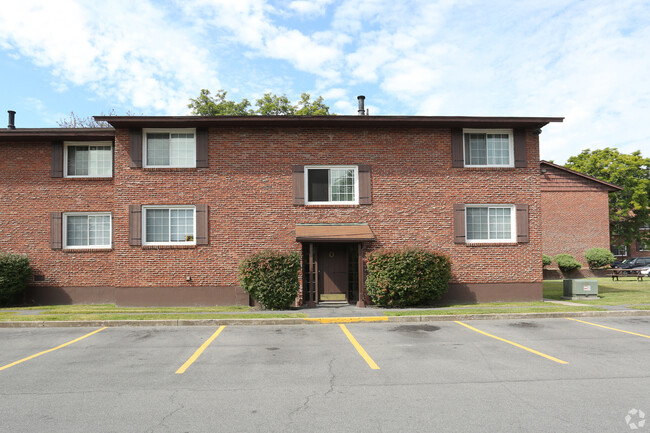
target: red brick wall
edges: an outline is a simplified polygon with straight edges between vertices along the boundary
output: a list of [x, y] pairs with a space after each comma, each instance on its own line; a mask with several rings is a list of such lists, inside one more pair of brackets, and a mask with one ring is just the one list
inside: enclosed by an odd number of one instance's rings
[[[3, 222], [0, 232], [0, 249], [29, 254], [37, 270], [44, 275], [46, 286], [182, 287], [187, 286], [237, 286], [237, 263], [246, 255], [266, 248], [300, 250], [300, 244], [295, 241], [294, 228], [296, 223], [369, 223], [377, 239], [370, 248], [420, 246], [451, 255], [453, 283], [542, 283], [540, 259], [542, 248], [538, 137], [529, 132], [527, 136], [528, 168], [474, 169], [451, 167], [451, 139], [449, 129], [377, 128], [364, 130], [339, 128], [210, 128], [210, 168], [174, 170], [129, 169], [129, 135], [126, 129], [116, 131], [114, 179], [89, 181], [50, 178], [50, 147], [48, 143], [0, 144], [1, 178], [0, 212]], [[162, 249], [128, 246], [128, 208], [130, 204], [192, 204], [205, 203], [210, 206], [210, 245], [182, 249]], [[372, 175], [372, 205], [333, 207], [292, 205], [292, 164], [362, 164], [370, 164]], [[469, 246], [453, 244], [453, 207], [455, 203], [529, 204], [530, 244]], [[66, 253], [49, 249], [49, 211], [113, 211], [113, 250], [109, 252]]]
[[[609, 249], [609, 223], [608, 190], [597, 183], [576, 175], [553, 168], [545, 167], [547, 172], [541, 176], [542, 216], [542, 236], [543, 253], [552, 257], [561, 253], [571, 254], [586, 268], [587, 264], [584, 258], [584, 251], [595, 247]], [[554, 262], [549, 268], [558, 268]]]

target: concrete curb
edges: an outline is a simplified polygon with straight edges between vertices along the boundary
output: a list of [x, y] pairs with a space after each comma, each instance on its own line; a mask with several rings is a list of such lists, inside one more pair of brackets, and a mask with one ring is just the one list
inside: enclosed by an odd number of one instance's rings
[[199, 326], [244, 325], [250, 326], [259, 325], [316, 325], [324, 323], [341, 323], [386, 322], [395, 323], [445, 321], [524, 319], [570, 318], [601, 317], [623, 317], [650, 316], [650, 310], [617, 310], [613, 311], [552, 312], [546, 313], [510, 313], [488, 314], [442, 315], [389, 316], [344, 317], [336, 318], [301, 318], [241, 319], [185, 319], [163, 320], [129, 320], [71, 321], [11, 321], [0, 322], [0, 328], [75, 327], [146, 327]]

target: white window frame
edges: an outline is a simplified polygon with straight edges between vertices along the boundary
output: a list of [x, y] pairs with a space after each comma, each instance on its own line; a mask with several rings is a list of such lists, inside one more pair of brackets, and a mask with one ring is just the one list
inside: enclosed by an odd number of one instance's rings
[[[110, 212], [66, 212], [62, 214], [62, 245], [63, 249], [112, 249], [112, 244], [113, 230], [112, 213]], [[77, 245], [69, 246], [67, 244], [67, 233], [68, 229], [67, 224], [67, 218], [70, 216], [109, 216], [110, 225], [109, 230], [110, 236], [108, 245], [91, 245], [81, 246]]]
[[[113, 177], [113, 167], [114, 163], [113, 150], [113, 142], [109, 141], [82, 141], [78, 142], [64, 142], [63, 174], [64, 177], [69, 178], [109, 178]], [[91, 146], [109, 146], [111, 149], [111, 167], [110, 174], [102, 176], [92, 175], [68, 175], [68, 149], [71, 147], [89, 147]]]
[[[477, 129], [467, 128], [463, 130], [463, 163], [465, 167], [474, 167], [478, 168], [485, 167], [496, 167], [501, 168], [514, 167], [514, 138], [512, 129]], [[487, 164], [483, 165], [475, 164], [467, 164], [465, 136], [467, 134], [508, 134], [509, 150], [509, 164]]]
[[[172, 245], [196, 245], [197, 224], [196, 215], [196, 206], [192, 205], [146, 205], [142, 207], [142, 245], [163, 245], [167, 246]], [[175, 242], [171, 241], [165, 242], [147, 242], [147, 227], [146, 214], [149, 209], [189, 209], [193, 210], [193, 226], [192, 241]]]
[[[196, 128], [144, 128], [142, 136], [143, 168], [195, 168], [196, 166], [197, 143], [196, 142], [197, 139]], [[191, 165], [179, 165], [171, 164], [172, 160], [170, 154], [170, 165], [150, 165], [147, 160], [147, 144], [148, 140], [147, 139], [148, 133], [161, 133], [176, 134], [174, 133], [183, 134], [192, 133], [194, 136], [194, 157]], [[171, 152], [171, 145], [170, 150]]]
[[638, 251], [643, 252], [650, 251], [650, 241], [645, 241], [648, 243], [646, 243], [643, 241], [638, 241]]
[[628, 255], [627, 246], [628, 245], [610, 245], [610, 252], [612, 248], [612, 247], [616, 247], [619, 252], [621, 251], [621, 247], [623, 249], [624, 253], [625, 254], [617, 254], [613, 253], [615, 257], [625, 257]]
[[[326, 206], [337, 205], [359, 205], [359, 171], [357, 165], [309, 165], [304, 167], [304, 197], [306, 205], [322, 205]], [[328, 201], [309, 201], [309, 187], [308, 189], [309, 170], [314, 170], [317, 169], [354, 169], [354, 177], [355, 181], [354, 190], [354, 200], [350, 201], [331, 201], [332, 194], [329, 174], [328, 177]]]
[[[516, 219], [517, 215], [515, 204], [467, 204], [465, 207], [465, 235], [466, 243], [471, 244], [486, 243], [484, 244], [493, 243], [517, 243], [517, 223]], [[510, 239], [476, 239], [470, 240], [467, 235], [468, 231], [468, 208], [509, 208], [511, 213], [510, 231], [511, 235]], [[488, 221], [488, 237], [489, 235], [489, 219]]]

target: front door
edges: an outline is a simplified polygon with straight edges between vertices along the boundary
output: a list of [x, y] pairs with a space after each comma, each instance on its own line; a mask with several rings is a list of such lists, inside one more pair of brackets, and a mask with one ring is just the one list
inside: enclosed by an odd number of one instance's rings
[[348, 293], [348, 283], [349, 279], [348, 270], [348, 248], [346, 244], [333, 244], [320, 244], [318, 248], [318, 261], [320, 269], [319, 276], [319, 281], [320, 291], [319, 301], [347, 301]]

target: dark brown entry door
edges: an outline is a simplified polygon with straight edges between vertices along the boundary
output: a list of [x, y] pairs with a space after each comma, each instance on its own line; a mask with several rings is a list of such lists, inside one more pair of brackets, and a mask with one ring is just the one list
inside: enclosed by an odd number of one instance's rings
[[343, 301], [347, 300], [348, 292], [348, 265], [347, 248], [345, 244], [321, 244], [318, 248], [318, 258], [320, 270], [319, 280], [320, 292], [320, 301]]

